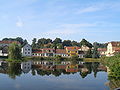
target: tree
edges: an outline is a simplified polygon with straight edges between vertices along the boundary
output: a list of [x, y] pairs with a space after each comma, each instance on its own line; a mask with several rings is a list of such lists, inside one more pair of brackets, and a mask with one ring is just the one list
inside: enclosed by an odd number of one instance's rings
[[23, 42], [22, 46], [26, 45], [27, 44], [28, 44], [27, 40], [25, 39]]
[[88, 48], [92, 48], [92, 44], [86, 40], [84, 39], [82, 39], [81, 43], [80, 41], [80, 46], [84, 45], [90, 47]]
[[73, 41], [71, 42], [72, 46], [79, 46], [79, 43], [75, 41]]
[[99, 58], [99, 56], [98, 51], [96, 47], [94, 47], [93, 51], [92, 58]]
[[9, 59], [12, 60], [20, 60], [21, 58], [21, 49], [19, 45], [15, 43], [12, 43], [9, 47], [9, 51], [8, 49], [9, 55]]
[[37, 39], [35, 37], [32, 41], [32, 48], [36, 48], [36, 43]]
[[60, 38], [56, 38], [53, 42], [54, 44], [58, 44], [63, 42], [62, 41]]
[[90, 48], [85, 55], [85, 58], [92, 58], [92, 52]]
[[62, 46], [72, 46], [71, 41], [72, 40], [64, 40], [62, 44], [64, 45]]
[[100, 48], [107, 48], [107, 43], [103, 44], [105, 43], [102, 44], [97, 42], [94, 42], [93, 45], [93, 47]]

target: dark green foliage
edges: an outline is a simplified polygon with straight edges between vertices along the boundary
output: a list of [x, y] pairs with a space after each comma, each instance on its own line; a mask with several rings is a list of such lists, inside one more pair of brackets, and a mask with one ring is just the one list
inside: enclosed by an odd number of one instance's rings
[[92, 48], [92, 44], [87, 41], [88, 40], [82, 39], [81, 43], [80, 41], [80, 46], [84, 45], [90, 47], [88, 48]]
[[110, 69], [109, 78], [119, 79], [120, 77], [120, 55], [118, 55], [111, 57], [107, 57], [101, 58], [102, 62], [106, 64], [109, 68]]
[[36, 48], [37, 44], [36, 46], [37, 39], [35, 37], [32, 41], [32, 48]]
[[62, 43], [62, 39], [58, 38], [56, 38], [53, 42], [53, 44], [57, 44]]
[[64, 40], [62, 44], [64, 46], [72, 46], [71, 40]]
[[21, 37], [16, 37], [18, 38], [5, 38], [1, 40], [4, 41], [17, 41], [22, 45], [20, 46], [24, 46], [27, 42], [26, 38], [24, 41]]
[[97, 48], [95, 47], [93, 50], [92, 58], [99, 58], [99, 56]]
[[94, 42], [93, 45], [94, 47], [99, 48], [107, 48], [107, 43], [103, 44], [96, 42]]
[[84, 57], [87, 58], [92, 58], [92, 52], [90, 48], [86, 53]]

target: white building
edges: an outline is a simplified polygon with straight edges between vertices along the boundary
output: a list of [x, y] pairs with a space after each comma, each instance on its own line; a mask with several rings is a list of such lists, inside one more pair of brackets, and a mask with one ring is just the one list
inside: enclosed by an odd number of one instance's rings
[[26, 45], [22, 47], [22, 56], [32, 56], [32, 49], [31, 45], [27, 44]]
[[21, 64], [21, 68], [24, 73], [28, 73], [30, 71], [32, 66], [32, 62], [30, 61], [26, 62], [22, 62]]
[[107, 52], [106, 53], [107, 55], [105, 56], [114, 56], [114, 54], [119, 53], [120, 53], [120, 42], [109, 42], [107, 48]]

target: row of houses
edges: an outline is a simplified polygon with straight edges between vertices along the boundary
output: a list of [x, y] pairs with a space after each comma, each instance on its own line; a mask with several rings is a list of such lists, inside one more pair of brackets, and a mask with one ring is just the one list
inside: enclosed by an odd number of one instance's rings
[[86, 46], [83, 48], [78, 47], [76, 46], [68, 47], [64, 47], [64, 49], [54, 49], [50, 48], [36, 49], [32, 49], [32, 47], [28, 44], [26, 44], [22, 49], [22, 55], [25, 56], [41, 57], [51, 57], [59, 55], [59, 56], [66, 57], [70, 57], [74, 55], [76, 55], [80, 57], [81, 58], [83, 58], [85, 54], [85, 52], [89, 50], [88, 48], [86, 49], [84, 49]]
[[[21, 50], [22, 56], [26, 56], [41, 57], [52, 57], [58, 55], [64, 57], [69, 57], [74, 55], [78, 55], [80, 58], [84, 58], [84, 56], [86, 53], [90, 48], [84, 45], [80, 47], [75, 46], [65, 47], [63, 48], [65, 49], [56, 49], [50, 48], [36, 49], [32, 49], [31, 45], [27, 44], [21, 48], [23, 49]], [[109, 42], [107, 46], [107, 48], [98, 48], [98, 53], [99, 51], [100, 56], [113, 56], [117, 53], [120, 53], [120, 42]], [[8, 47], [11, 43], [16, 42], [14, 43], [20, 44], [19, 42], [13, 41], [0, 41], [0, 56], [8, 56]]]

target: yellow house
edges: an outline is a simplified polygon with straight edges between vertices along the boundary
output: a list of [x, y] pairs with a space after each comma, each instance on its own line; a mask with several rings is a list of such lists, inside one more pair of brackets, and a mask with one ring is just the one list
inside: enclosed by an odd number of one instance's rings
[[73, 46], [71, 47], [65, 47], [66, 53], [70, 56], [78, 55], [78, 51], [80, 48], [81, 47]]

